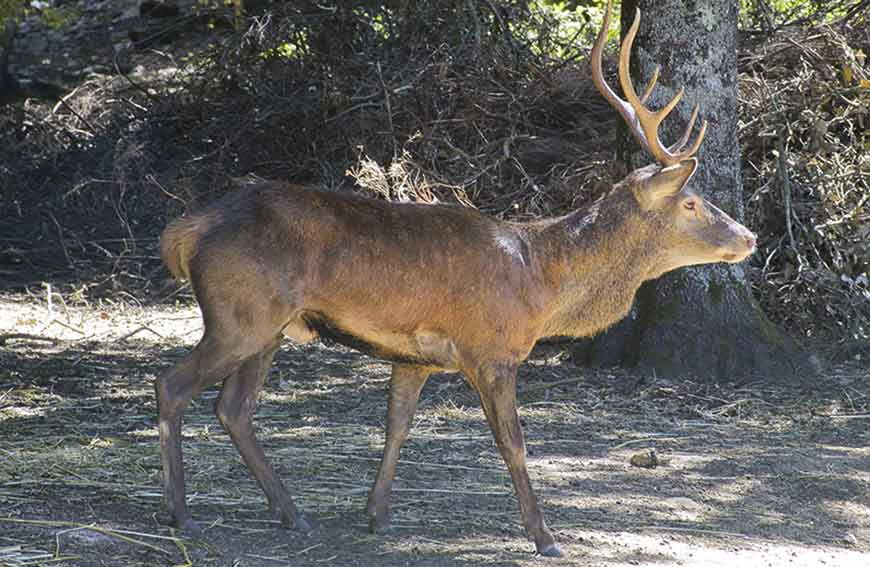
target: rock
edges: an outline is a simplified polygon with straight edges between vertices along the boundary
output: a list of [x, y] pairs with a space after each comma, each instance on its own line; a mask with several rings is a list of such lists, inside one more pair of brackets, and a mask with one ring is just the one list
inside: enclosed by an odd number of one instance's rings
[[644, 468], [655, 468], [659, 466], [665, 466], [669, 463], [669, 459], [660, 458], [654, 449], [640, 452], [633, 455], [632, 456], [629, 461], [632, 466]]

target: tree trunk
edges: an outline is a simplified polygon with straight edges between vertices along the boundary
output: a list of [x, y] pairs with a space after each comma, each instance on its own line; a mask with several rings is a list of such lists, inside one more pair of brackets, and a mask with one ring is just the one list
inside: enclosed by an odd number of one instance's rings
[[[631, 315], [607, 333], [577, 346], [575, 360], [600, 365], [626, 364], [664, 375], [692, 375], [709, 381], [801, 376], [815, 373], [809, 356], [767, 319], [751, 295], [744, 264], [719, 264], [681, 269], [646, 284], [639, 290]], [[666, 144], [675, 141], [687, 122], [694, 104], [700, 103], [700, 117], [710, 122], [699, 156], [700, 166], [692, 181], [693, 187], [739, 221], [743, 215], [740, 154], [737, 132], [737, 3], [708, 0], [623, 0], [623, 33], [632, 23], [636, 6], [642, 10], [642, 20], [632, 53], [634, 85], [645, 85], [658, 62], [663, 72], [649, 105], [657, 109], [673, 96], [680, 84], [686, 87], [685, 97], [663, 126], [662, 137]], [[619, 157], [631, 170], [653, 161], [624, 133]]]

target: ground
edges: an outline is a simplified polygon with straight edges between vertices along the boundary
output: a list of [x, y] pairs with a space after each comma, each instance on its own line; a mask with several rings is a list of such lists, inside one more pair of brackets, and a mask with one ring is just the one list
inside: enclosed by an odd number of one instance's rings
[[[317, 526], [308, 536], [284, 529], [268, 519], [262, 494], [211, 411], [217, 390], [206, 391], [186, 414], [184, 447], [189, 499], [194, 517], [207, 528], [198, 540], [163, 525], [153, 382], [156, 375], [184, 354], [199, 338], [200, 324], [195, 306], [141, 307], [107, 302], [74, 308], [42, 297], [6, 296], [0, 306], [0, 565], [120, 566], [137, 565], [255, 566], [286, 565], [730, 565], [866, 565], [870, 547], [870, 446], [867, 368], [832, 368], [812, 384], [731, 384], [715, 387], [571, 366], [556, 347], [540, 348], [521, 370], [520, 404], [528, 444], [530, 472], [550, 524], [566, 556], [560, 560], [535, 557], [533, 544], [525, 539], [507, 472], [494, 446], [475, 395], [457, 375], [436, 376], [425, 386], [417, 419], [399, 465], [393, 503], [395, 531], [378, 537], [367, 533], [364, 506], [382, 449], [388, 365], [344, 349], [286, 344], [278, 356], [255, 418], [259, 435], [286, 485]], [[633, 467], [632, 457], [655, 450], [659, 467]]]

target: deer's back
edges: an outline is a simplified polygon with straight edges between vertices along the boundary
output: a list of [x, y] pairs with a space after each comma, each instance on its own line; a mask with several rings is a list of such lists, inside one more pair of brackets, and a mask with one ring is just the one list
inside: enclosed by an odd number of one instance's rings
[[[261, 295], [293, 313], [299, 313], [318, 334], [332, 333], [338, 341], [362, 349], [359, 344], [393, 345], [396, 358], [417, 343], [422, 335], [445, 338], [473, 349], [477, 343], [504, 342], [507, 349], [530, 347], [549, 296], [526, 236], [520, 226], [498, 221], [471, 209], [441, 205], [395, 204], [358, 196], [274, 183], [265, 183], [235, 191], [202, 213], [214, 219], [203, 236], [190, 270], [195, 289], [227, 282], [224, 294], [236, 289]], [[524, 336], [514, 335], [522, 328]]]

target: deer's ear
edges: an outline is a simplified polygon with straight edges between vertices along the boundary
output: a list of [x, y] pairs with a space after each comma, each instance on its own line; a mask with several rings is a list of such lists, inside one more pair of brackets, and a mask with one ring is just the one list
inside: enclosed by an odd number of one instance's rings
[[661, 203], [663, 198], [675, 195], [683, 189], [696, 171], [698, 163], [695, 158], [690, 158], [672, 166], [664, 167], [635, 187], [635, 195], [644, 210], [649, 210], [655, 208]]

